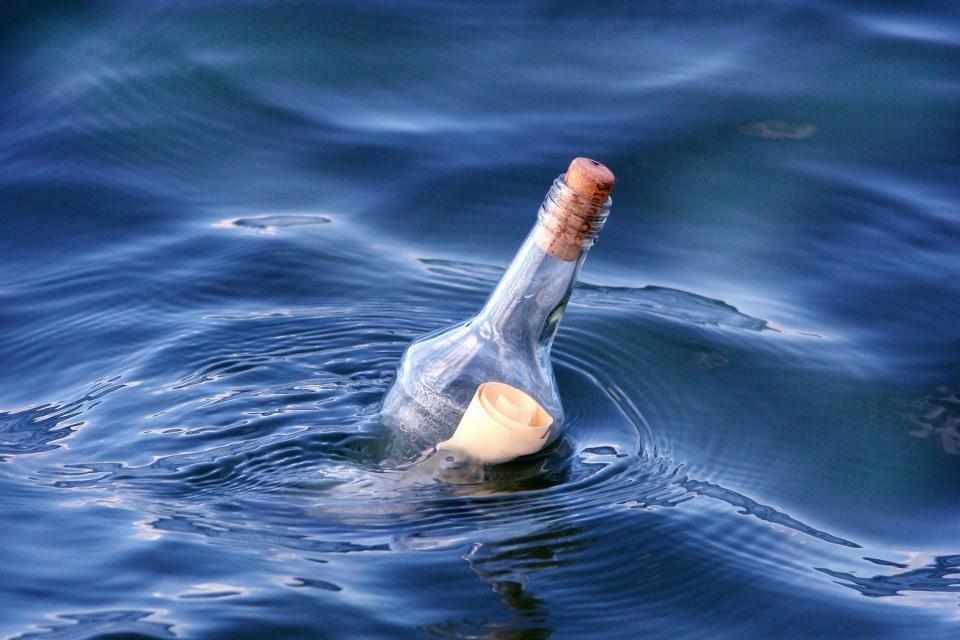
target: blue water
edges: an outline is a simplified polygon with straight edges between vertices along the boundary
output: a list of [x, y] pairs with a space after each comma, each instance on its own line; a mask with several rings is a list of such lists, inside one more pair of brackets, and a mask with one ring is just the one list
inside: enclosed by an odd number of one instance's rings
[[[950, 638], [960, 633], [960, 17], [955, 2], [615, 3], [515, 2], [484, 6], [431, 0], [405, 3], [11, 3], [0, 13], [0, 638]], [[578, 154], [604, 160], [618, 175], [612, 214], [582, 274], [553, 350], [569, 422], [563, 442], [544, 457], [455, 482], [382, 464], [387, 438], [375, 414], [403, 346], [416, 336], [474, 313], [525, 235], [553, 178]]]

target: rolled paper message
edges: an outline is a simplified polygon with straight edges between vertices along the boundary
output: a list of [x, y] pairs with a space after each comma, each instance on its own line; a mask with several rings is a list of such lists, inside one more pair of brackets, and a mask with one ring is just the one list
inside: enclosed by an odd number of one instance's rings
[[548, 432], [553, 419], [536, 400], [519, 389], [501, 382], [485, 382], [479, 386], [471, 402], [459, 423], [457, 429], [451, 438], [437, 445], [438, 450], [458, 451], [485, 463], [500, 463], [537, 452], [546, 444]]

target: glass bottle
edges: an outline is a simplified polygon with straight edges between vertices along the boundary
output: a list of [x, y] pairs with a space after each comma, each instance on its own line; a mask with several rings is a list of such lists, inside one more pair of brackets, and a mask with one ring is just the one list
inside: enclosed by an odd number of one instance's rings
[[584, 158], [577, 158], [554, 181], [539, 210], [536, 223], [481, 311], [470, 320], [435, 331], [412, 342], [402, 355], [393, 384], [384, 396], [380, 415], [382, 422], [393, 430], [392, 460], [412, 460], [430, 451], [438, 443], [451, 437], [481, 383], [501, 382], [521, 390], [537, 401], [553, 420], [546, 438], [548, 444], [558, 437], [563, 423], [563, 409], [549, 353], [560, 321], [584, 259], [607, 218], [612, 202], [608, 195], [615, 177], [603, 164]]

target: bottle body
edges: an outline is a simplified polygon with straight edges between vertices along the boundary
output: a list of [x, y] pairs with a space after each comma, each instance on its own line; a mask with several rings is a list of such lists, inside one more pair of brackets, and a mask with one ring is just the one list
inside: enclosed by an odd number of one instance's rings
[[382, 414], [384, 423], [394, 430], [394, 443], [391, 458], [412, 459], [452, 436], [480, 384], [492, 381], [501, 382], [522, 390], [537, 400], [554, 419], [546, 441], [555, 440], [562, 422], [562, 406], [551, 366], [547, 372], [520, 362], [511, 348], [491, 343], [490, 339], [482, 335], [477, 319], [472, 319], [459, 325], [422, 338], [408, 348], [397, 371], [397, 377], [384, 400]]
[[573, 285], [580, 261], [569, 263], [550, 256], [539, 247], [531, 234], [483, 310], [471, 319], [420, 338], [409, 345], [402, 356], [395, 381], [385, 397], [381, 413], [384, 423], [394, 430], [394, 456], [408, 458], [451, 436], [480, 384], [487, 382], [501, 382], [521, 390], [536, 400], [554, 420], [547, 437], [548, 443], [556, 438], [563, 423], [563, 410], [549, 352], [557, 326]]
[[539, 211], [538, 220], [481, 311], [469, 320], [434, 332], [412, 342], [403, 353], [394, 382], [386, 394], [381, 407], [381, 421], [394, 431], [392, 460], [412, 460], [431, 450], [434, 445], [451, 437], [481, 384], [491, 382], [508, 384], [533, 398], [553, 420], [544, 438], [544, 446], [558, 438], [563, 424], [563, 409], [550, 356], [550, 348], [585, 255], [609, 212], [610, 200], [590, 201], [589, 217], [572, 219], [562, 217], [571, 200], [579, 197], [567, 187], [562, 174], [555, 182]]

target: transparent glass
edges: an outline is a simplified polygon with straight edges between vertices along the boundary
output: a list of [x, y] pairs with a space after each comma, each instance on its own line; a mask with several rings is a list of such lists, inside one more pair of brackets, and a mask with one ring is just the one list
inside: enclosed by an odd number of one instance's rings
[[489, 381], [502, 382], [521, 389], [540, 403], [553, 419], [547, 439], [552, 442], [559, 436], [563, 423], [563, 409], [550, 357], [550, 351], [557, 329], [585, 256], [608, 214], [611, 203], [609, 197], [577, 240], [580, 250], [573, 260], [561, 259], [544, 250], [539, 239], [556, 214], [559, 203], [580, 197], [565, 186], [563, 173], [554, 182], [539, 210], [537, 222], [486, 303], [477, 315], [464, 322], [438, 330], [411, 343], [402, 355], [394, 382], [384, 397], [380, 420], [394, 431], [391, 459], [414, 459], [430, 451], [438, 443], [451, 437], [480, 384]]

